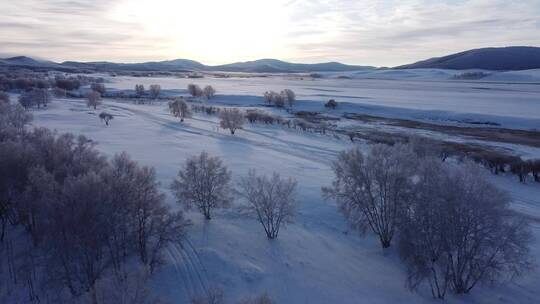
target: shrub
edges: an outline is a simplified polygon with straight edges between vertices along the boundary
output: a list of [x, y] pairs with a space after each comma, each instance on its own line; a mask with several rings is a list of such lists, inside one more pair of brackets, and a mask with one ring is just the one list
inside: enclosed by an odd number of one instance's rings
[[262, 225], [268, 238], [271, 239], [277, 238], [282, 224], [290, 222], [294, 219], [296, 211], [296, 205], [295, 194], [297, 182], [291, 178], [285, 179], [280, 177], [275, 171], [271, 177], [263, 176], [265, 175], [258, 176], [254, 170], [250, 170], [249, 174], [241, 180], [239, 193], [244, 197], [247, 202], [245, 209], [248, 213], [256, 218]]
[[234, 108], [230, 109], [223, 109], [220, 113], [220, 126], [225, 129], [229, 129], [232, 135], [234, 135], [236, 130], [240, 128], [242, 128], [242, 126], [244, 122], [244, 117], [242, 113], [237, 108]]
[[87, 106], [89, 107], [93, 107], [94, 109], [98, 108], [96, 107], [101, 104], [101, 96], [99, 92], [95, 91], [90, 91], [85, 94], [85, 96], [87, 100]]
[[113, 119], [114, 117], [113, 115], [105, 112], [101, 112], [99, 115], [100, 120], [104, 121], [107, 126], [109, 125], [109, 121]]
[[334, 99], [330, 99], [324, 106], [327, 108], [334, 109], [338, 106], [338, 104]]

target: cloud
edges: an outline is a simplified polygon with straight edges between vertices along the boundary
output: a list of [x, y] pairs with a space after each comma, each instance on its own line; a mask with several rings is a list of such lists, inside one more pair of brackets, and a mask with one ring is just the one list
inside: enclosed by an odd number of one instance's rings
[[[129, 61], [172, 58], [187, 56], [206, 62], [219, 63], [224, 60], [245, 60], [260, 56], [307, 62], [336, 60], [349, 63], [391, 66], [468, 49], [491, 46], [524, 45], [540, 46], [540, 0], [505, 1], [501, 0], [376, 0], [367, 1], [347, 0], [284, 0], [268, 2], [261, 0], [236, 0], [221, 4], [219, 13], [206, 2], [182, 0], [20, 0], [0, 2], [0, 41], [3, 53], [33, 55], [56, 60], [106, 60]], [[219, 45], [211, 44], [216, 38]], [[200, 35], [205, 37], [194, 42]]]

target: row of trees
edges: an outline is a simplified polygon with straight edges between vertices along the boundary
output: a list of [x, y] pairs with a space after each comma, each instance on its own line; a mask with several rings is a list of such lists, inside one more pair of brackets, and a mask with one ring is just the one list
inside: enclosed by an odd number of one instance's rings
[[292, 108], [296, 100], [296, 96], [294, 92], [289, 89], [285, 89], [278, 93], [274, 91], [266, 91], [263, 95], [265, 102], [270, 105], [273, 105], [280, 108], [287, 106], [290, 108]]
[[[136, 259], [151, 272], [162, 262], [162, 249], [170, 242], [180, 241], [189, 222], [183, 216], [182, 212], [172, 212], [164, 202], [164, 194], [160, 192], [154, 169], [140, 166], [125, 153], [117, 155], [108, 160], [94, 148], [94, 143], [83, 136], [77, 137], [71, 134], [57, 135], [47, 129], [37, 128], [28, 132], [24, 126], [31, 120], [29, 115], [20, 105], [2, 104], [0, 108], [0, 247], [0, 276], [3, 282], [0, 288], [0, 300], [4, 295], [9, 300], [11, 285], [25, 286], [30, 301], [39, 301], [45, 297], [50, 301], [59, 302], [89, 294], [93, 303], [97, 303], [97, 283], [105, 277], [114, 277], [116, 281], [125, 281], [133, 264], [127, 267], [128, 261]], [[22, 240], [19, 232], [22, 227], [24, 232]], [[16, 298], [21, 295], [11, 294]], [[2, 290], [6, 285], [8, 290]]]
[[246, 202], [240, 209], [246, 214], [254, 217], [261, 223], [268, 238], [273, 239], [278, 237], [280, 228], [284, 223], [291, 222], [294, 218], [296, 210], [296, 181], [291, 178], [282, 178], [278, 173], [274, 173], [270, 176], [258, 175], [255, 170], [250, 170], [247, 176], [241, 179], [238, 189], [234, 190], [231, 184], [231, 172], [218, 157], [212, 157], [205, 152], [199, 155], [190, 157], [179, 171], [177, 177], [170, 186], [178, 202], [188, 209], [196, 208], [203, 214], [206, 219], [210, 221], [214, 209], [231, 207], [235, 193]]
[[430, 155], [420, 158], [411, 145], [397, 144], [393, 146], [375, 145], [366, 156], [357, 148], [340, 153], [333, 165], [335, 178], [331, 186], [323, 188], [324, 197], [336, 200], [340, 209], [351, 225], [363, 232], [370, 231], [378, 237], [383, 248], [389, 247], [397, 236], [399, 240], [399, 252], [408, 270], [408, 286], [413, 289], [427, 282], [434, 297], [443, 298], [448, 290], [458, 293], [467, 293], [480, 282], [488, 282], [519, 275], [531, 266], [528, 251], [530, 235], [526, 220], [510, 210], [508, 196], [489, 183], [477, 165], [467, 161], [460, 165], [443, 162], [437, 157]]

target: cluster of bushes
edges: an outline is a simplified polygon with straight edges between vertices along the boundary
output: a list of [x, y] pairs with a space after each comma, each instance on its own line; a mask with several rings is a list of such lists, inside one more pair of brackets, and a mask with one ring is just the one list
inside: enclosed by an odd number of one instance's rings
[[263, 96], [265, 101], [268, 105], [272, 105], [281, 108], [285, 107], [286, 105], [290, 108], [292, 108], [296, 100], [296, 96], [294, 92], [289, 89], [285, 89], [278, 93], [274, 91], [266, 91]]
[[520, 157], [510, 164], [510, 169], [513, 174], [517, 175], [520, 181], [521, 182], [525, 183], [530, 175], [535, 182], [540, 182], [540, 160], [522, 160]]
[[54, 76], [47, 72], [35, 72], [23, 70], [9, 70], [11, 71], [0, 72], [0, 91], [15, 91], [19, 92], [24, 91], [28, 91], [35, 88], [40, 89], [53, 88], [57, 87], [69, 91], [79, 89], [80, 86], [89, 84], [93, 82], [101, 83], [105, 80], [99, 77], [99, 78], [81, 75], [67, 77], [62, 75], [58, 75]]
[[23, 93], [19, 97], [19, 103], [26, 109], [34, 107], [41, 108], [42, 106], [45, 107], [49, 104], [52, 98], [50, 93], [48, 89], [44, 88], [40, 89], [39, 88], [35, 88]]
[[216, 91], [212, 86], [208, 85], [201, 89], [201, 87], [195, 84], [190, 84], [186, 87], [190, 95], [194, 97], [203, 97], [207, 99], [212, 99], [215, 95]]
[[29, 78], [25, 77], [11, 78], [0, 76], [0, 90], [7, 91], [26, 91], [35, 88], [41, 88], [39, 89], [49, 88], [54, 85], [54, 81], [50, 81], [49, 79], [43, 78]]
[[[205, 295], [197, 296], [191, 299], [191, 304], [226, 304], [225, 297], [225, 293], [223, 289], [217, 288], [210, 288]], [[256, 296], [246, 297], [241, 299], [236, 303], [241, 304], [273, 304], [275, 303], [270, 296], [266, 292]]]
[[530, 232], [526, 219], [510, 210], [508, 196], [489, 183], [476, 163], [468, 161], [458, 164], [443, 163], [438, 157], [418, 155], [412, 145], [400, 144], [391, 145], [374, 145], [366, 155], [357, 148], [340, 153], [333, 165], [335, 178], [331, 186], [323, 188], [324, 197], [336, 200], [340, 209], [352, 226], [363, 233], [370, 231], [377, 236], [383, 248], [390, 247], [394, 240], [398, 239], [400, 255], [407, 269], [407, 286], [412, 289], [428, 285], [434, 298], [444, 298], [448, 290], [458, 294], [467, 293], [481, 282], [490, 283], [519, 275], [531, 267], [531, 258], [529, 254]]
[[487, 168], [494, 174], [510, 172], [518, 177], [520, 182], [524, 183], [531, 177], [536, 182], [540, 182], [540, 160], [524, 160], [517, 156], [509, 155], [494, 151], [483, 151], [473, 152], [468, 155], [471, 159]]
[[[117, 155], [108, 160], [94, 148], [94, 143], [85, 137], [68, 134], [58, 135], [44, 128], [26, 130], [25, 125], [32, 119], [20, 105], [2, 104], [0, 108], [0, 234], [0, 279], [0, 300], [6, 303], [27, 298], [29, 302], [44, 300], [57, 303], [72, 302], [77, 298], [89, 296], [94, 304], [103, 291], [97, 290], [98, 283], [105, 278], [114, 278], [114, 282], [126, 282], [132, 269], [138, 264], [146, 268], [151, 273], [162, 261], [162, 250], [168, 243], [180, 241], [189, 223], [180, 212], [172, 212], [164, 202], [164, 194], [160, 192], [154, 169], [140, 166], [125, 153]], [[24, 290], [26, 294], [18, 294], [14, 290]]]
[[457, 80], [471, 80], [480, 79], [489, 76], [490, 74], [484, 72], [479, 71], [475, 72], [465, 72], [460, 74], [456, 74], [452, 76], [452, 79]]
[[284, 124], [285, 121], [281, 116], [277, 115], [273, 115], [264, 111], [259, 110], [255, 109], [256, 110], [247, 110], [245, 114], [246, 119], [250, 123], [257, 123], [272, 124], [270, 125], [277, 124]]
[[204, 113], [208, 115], [217, 115], [220, 113], [221, 109], [220, 107], [204, 105], [205, 104], [198, 104], [195, 103], [191, 104], [191, 110], [194, 112], [200, 113]]

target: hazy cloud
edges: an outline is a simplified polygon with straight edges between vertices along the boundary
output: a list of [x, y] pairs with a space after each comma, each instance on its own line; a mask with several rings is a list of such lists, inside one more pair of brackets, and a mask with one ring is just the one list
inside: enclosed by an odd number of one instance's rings
[[[472, 48], [492, 46], [523, 45], [540, 46], [540, 0], [505, 1], [501, 0], [378, 0], [368, 1], [346, 0], [278, 0], [272, 3], [237, 0], [221, 3], [222, 12], [215, 12], [209, 17], [208, 12], [202, 11], [200, 1], [174, 0], [96, 0], [92, 1], [74, 0], [20, 0], [0, 2], [0, 52], [7, 54], [22, 54], [57, 60], [106, 60], [129, 61], [186, 57], [212, 63], [228, 60], [247, 60], [257, 56], [270, 57], [306, 62], [335, 60], [349, 63], [391, 66]], [[256, 35], [271, 35], [266, 47], [260, 44], [266, 41]], [[202, 37], [195, 42], [193, 37], [208, 36], [215, 31], [215, 37]], [[219, 45], [212, 44], [210, 40], [218, 38]], [[240, 45], [231, 48], [227, 41]], [[219, 13], [225, 15], [215, 20]], [[264, 9], [273, 9], [270, 13]]]

